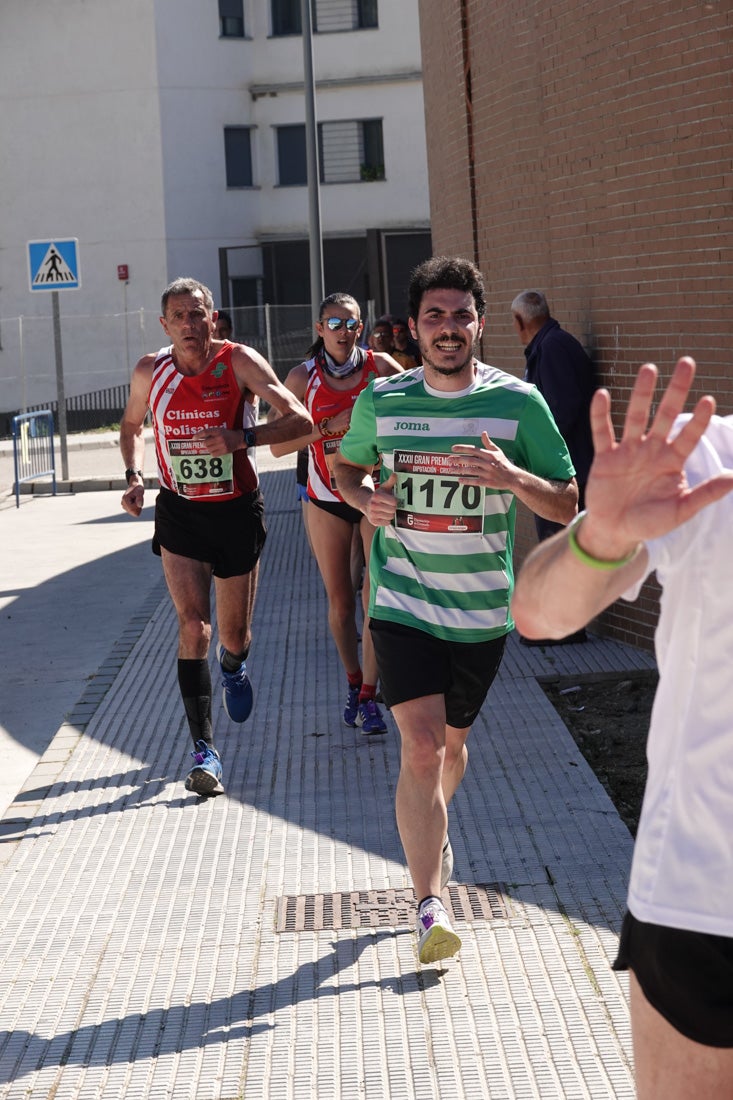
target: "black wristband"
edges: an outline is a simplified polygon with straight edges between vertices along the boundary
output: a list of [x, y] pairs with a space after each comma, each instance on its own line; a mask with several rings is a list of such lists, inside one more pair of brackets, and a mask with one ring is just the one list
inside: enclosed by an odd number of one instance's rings
[[124, 473], [125, 478], [129, 487], [130, 479], [132, 476], [136, 476], [143, 480], [144, 480], [143, 472], [141, 470], [132, 468], [127, 468]]
[[252, 428], [245, 428], [243, 431], [243, 435], [245, 446], [249, 449], [257, 446], [256, 430]]

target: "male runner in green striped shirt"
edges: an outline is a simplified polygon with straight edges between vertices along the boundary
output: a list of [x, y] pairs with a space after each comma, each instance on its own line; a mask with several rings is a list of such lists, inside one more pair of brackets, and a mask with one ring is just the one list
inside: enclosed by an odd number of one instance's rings
[[[376, 526], [371, 559], [370, 627], [378, 661], [382, 693], [400, 730], [402, 749], [396, 800], [397, 823], [419, 906], [417, 928], [420, 962], [433, 962], [457, 953], [461, 945], [439, 897], [452, 872], [452, 854], [447, 837], [447, 807], [466, 770], [466, 738], [497, 672], [508, 632], [514, 627], [508, 609], [513, 585], [512, 551], [517, 498], [538, 515], [566, 525], [575, 515], [578, 494], [569, 452], [538, 389], [476, 359], [473, 351], [483, 330], [486, 304], [481, 273], [468, 260], [434, 257], [413, 271], [409, 292], [410, 331], [419, 344], [424, 365], [396, 376], [377, 380], [359, 395], [334, 470], [340, 493]], [[370, 471], [382, 459], [381, 484], [375, 489]]]

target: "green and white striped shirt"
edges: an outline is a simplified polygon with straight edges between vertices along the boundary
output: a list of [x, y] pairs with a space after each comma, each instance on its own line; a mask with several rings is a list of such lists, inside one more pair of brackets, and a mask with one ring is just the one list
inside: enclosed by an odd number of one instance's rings
[[499, 637], [513, 628], [509, 607], [513, 584], [513, 553], [516, 500], [511, 492], [459, 484], [451, 448], [456, 442], [481, 446], [483, 430], [514, 464], [546, 479], [569, 480], [575, 473], [567, 448], [543, 397], [535, 387], [489, 365], [477, 363], [475, 380], [465, 391], [441, 392], [426, 384], [423, 367], [372, 382], [359, 396], [353, 410], [350, 428], [340, 444], [345, 460], [370, 467], [382, 458], [381, 482], [396, 471], [398, 508], [393, 524], [376, 529], [371, 552], [369, 616], [412, 626], [447, 640], [473, 642]]

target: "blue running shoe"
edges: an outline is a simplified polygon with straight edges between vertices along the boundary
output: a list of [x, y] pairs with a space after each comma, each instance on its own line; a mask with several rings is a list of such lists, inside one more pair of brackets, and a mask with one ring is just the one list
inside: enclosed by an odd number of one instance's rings
[[202, 796], [220, 794], [225, 791], [221, 782], [223, 771], [218, 752], [201, 739], [196, 744], [196, 749], [190, 753], [194, 760], [194, 766], [186, 777], [185, 782], [186, 789]]
[[359, 699], [360, 687], [353, 687], [349, 685], [346, 705], [343, 715], [343, 720], [346, 725], [352, 728], [356, 726], [357, 717], [359, 706]]
[[374, 699], [368, 699], [358, 705], [358, 712], [356, 718], [356, 725], [361, 728], [365, 734], [379, 734], [386, 733], [387, 728], [379, 708]]
[[243, 660], [239, 668], [234, 672], [227, 672], [222, 665], [222, 658], [226, 650], [220, 642], [215, 650], [221, 668], [223, 692], [222, 696], [224, 709], [232, 721], [239, 723], [245, 722], [251, 713], [253, 705], [253, 689], [247, 673], [246, 664]]

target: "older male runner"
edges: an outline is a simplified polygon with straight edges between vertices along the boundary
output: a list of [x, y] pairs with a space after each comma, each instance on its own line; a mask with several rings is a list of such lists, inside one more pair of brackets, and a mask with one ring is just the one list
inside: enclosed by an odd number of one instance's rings
[[[160, 491], [156, 501], [153, 551], [161, 556], [167, 585], [178, 616], [178, 680], [194, 748], [194, 765], [184, 781], [187, 789], [202, 795], [222, 793], [222, 764], [214, 742], [211, 713], [211, 679], [207, 657], [212, 633], [210, 592], [213, 575], [220, 643], [216, 651], [221, 667], [224, 709], [234, 722], [244, 722], [252, 710], [253, 694], [245, 663], [251, 642], [250, 624], [256, 590], [258, 561], [266, 536], [263, 501], [259, 487], [254, 447], [300, 436], [312, 429], [312, 418], [296, 398], [279, 382], [268, 363], [255, 349], [215, 338], [216, 313], [210, 289], [191, 278], [178, 278], [166, 288], [162, 296], [160, 321], [171, 344], [140, 359], [133, 372], [129, 400], [121, 423], [120, 446], [128, 487], [122, 498], [122, 508], [136, 517], [142, 512], [144, 493], [142, 466], [144, 447], [143, 427], [148, 408], [152, 414]], [[277, 410], [280, 416], [273, 424], [256, 424], [256, 402], [261, 397]]]

